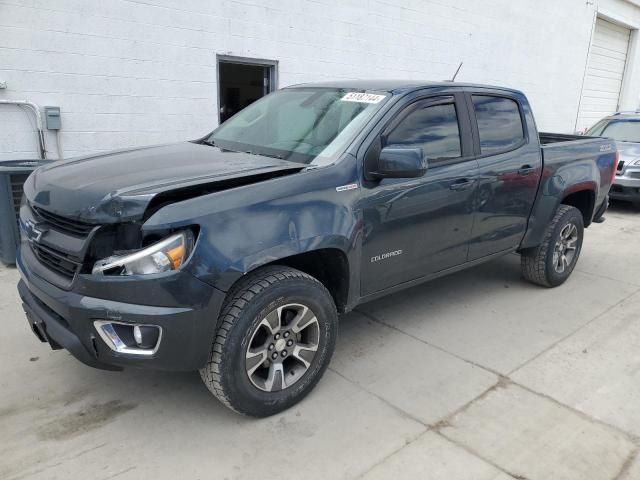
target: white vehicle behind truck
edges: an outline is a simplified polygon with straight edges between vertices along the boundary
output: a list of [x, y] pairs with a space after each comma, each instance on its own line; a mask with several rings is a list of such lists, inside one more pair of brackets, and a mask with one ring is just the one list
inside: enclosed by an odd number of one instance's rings
[[607, 137], [616, 140], [620, 158], [615, 178], [609, 194], [612, 199], [631, 202], [640, 209], [640, 109], [634, 112], [619, 112], [603, 119], [586, 132], [586, 135]]

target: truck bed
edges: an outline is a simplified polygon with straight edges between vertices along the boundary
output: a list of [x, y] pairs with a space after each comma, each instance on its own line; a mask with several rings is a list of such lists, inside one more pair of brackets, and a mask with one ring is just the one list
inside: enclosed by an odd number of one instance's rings
[[[614, 168], [616, 149], [615, 142], [609, 139], [600, 137], [571, 135], [567, 134], [545, 133], [540, 132], [539, 136], [543, 160], [545, 168], [563, 169], [568, 165], [578, 166], [585, 171], [602, 169], [607, 170]], [[609, 185], [601, 185], [608, 191]], [[601, 177], [599, 173], [594, 179]], [[601, 178], [607, 178], [606, 174]]]
[[541, 145], [546, 145], [554, 143], [566, 142], [570, 142], [584, 140], [590, 140], [601, 138], [599, 137], [584, 136], [576, 135], [555, 133], [543, 132], [539, 132], [539, 140]]
[[[613, 168], [616, 150], [615, 142], [607, 138], [550, 133], [539, 133], [542, 155], [545, 167], [562, 168], [570, 164], [577, 166], [595, 168]], [[608, 191], [608, 184], [604, 186]], [[607, 159], [604, 163], [602, 158]]]

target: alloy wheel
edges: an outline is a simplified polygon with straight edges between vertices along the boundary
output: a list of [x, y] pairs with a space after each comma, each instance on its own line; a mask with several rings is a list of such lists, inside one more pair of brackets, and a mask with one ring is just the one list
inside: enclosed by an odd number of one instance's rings
[[572, 264], [576, 256], [578, 237], [578, 230], [575, 224], [569, 223], [562, 228], [558, 239], [555, 244], [553, 255], [553, 263], [555, 271], [560, 274], [563, 274], [568, 267]]
[[309, 368], [318, 349], [320, 336], [319, 324], [316, 316], [310, 308], [301, 304], [292, 303], [278, 307], [267, 314], [258, 325], [253, 333], [246, 351], [245, 360], [246, 372], [252, 384], [261, 391], [274, 392], [288, 388], [300, 380]]

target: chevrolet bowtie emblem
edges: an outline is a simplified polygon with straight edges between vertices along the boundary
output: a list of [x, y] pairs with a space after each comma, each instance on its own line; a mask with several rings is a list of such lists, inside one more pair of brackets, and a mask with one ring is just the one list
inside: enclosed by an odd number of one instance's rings
[[34, 222], [30, 220], [21, 221], [22, 228], [28, 240], [35, 242], [39, 242], [42, 236], [45, 232], [45, 230], [38, 228]]

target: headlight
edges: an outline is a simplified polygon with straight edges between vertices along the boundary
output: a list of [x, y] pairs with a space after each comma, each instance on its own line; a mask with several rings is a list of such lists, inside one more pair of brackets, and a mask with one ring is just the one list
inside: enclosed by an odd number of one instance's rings
[[634, 163], [634, 165], [640, 165], [640, 158], [638, 158]]
[[96, 262], [92, 270], [92, 274], [113, 275], [154, 274], [178, 269], [187, 260], [193, 245], [193, 234], [189, 231], [184, 231], [173, 235], [146, 248], [129, 254], [109, 257]]

